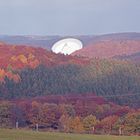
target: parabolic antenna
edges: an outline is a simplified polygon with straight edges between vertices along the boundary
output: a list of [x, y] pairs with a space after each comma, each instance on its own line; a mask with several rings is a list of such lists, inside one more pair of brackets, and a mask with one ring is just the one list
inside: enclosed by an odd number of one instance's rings
[[77, 39], [71, 38], [65, 38], [67, 39], [63, 39], [55, 43], [52, 47], [52, 51], [57, 54], [60, 53], [64, 54], [65, 55], [69, 55], [74, 52], [83, 48], [83, 45], [81, 41]]

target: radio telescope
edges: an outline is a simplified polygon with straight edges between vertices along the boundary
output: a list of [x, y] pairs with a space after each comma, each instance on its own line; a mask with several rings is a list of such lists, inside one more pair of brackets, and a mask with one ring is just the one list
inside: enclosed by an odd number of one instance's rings
[[67, 39], [63, 39], [55, 43], [52, 47], [52, 51], [57, 54], [60, 53], [65, 55], [69, 55], [74, 52], [83, 48], [83, 45], [81, 41], [77, 39], [71, 38], [65, 38]]

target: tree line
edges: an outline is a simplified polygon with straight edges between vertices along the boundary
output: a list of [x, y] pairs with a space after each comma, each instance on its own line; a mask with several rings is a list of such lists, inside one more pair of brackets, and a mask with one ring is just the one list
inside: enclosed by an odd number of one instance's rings
[[[56, 131], [72, 133], [84, 133], [107, 134], [119, 134], [121, 135], [140, 134], [140, 109], [133, 109], [126, 106], [123, 107], [112, 103], [107, 102], [101, 98], [87, 95], [86, 97], [79, 96], [75, 97], [71, 95], [72, 96], [66, 97], [61, 96], [59, 97], [56, 96], [43, 98], [37, 98], [29, 100], [26, 99], [10, 101], [0, 101], [0, 128], [28, 128], [36, 130]], [[92, 101], [89, 102], [89, 98], [87, 97], [92, 97]]]

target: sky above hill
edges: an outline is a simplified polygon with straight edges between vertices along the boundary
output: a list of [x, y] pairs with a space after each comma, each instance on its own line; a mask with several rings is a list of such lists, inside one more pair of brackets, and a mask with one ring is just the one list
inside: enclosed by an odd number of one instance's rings
[[19, 35], [78, 35], [83, 34], [81, 35], [94, 34], [102, 34], [120, 32], [140, 32], [140, 0], [0, 0], [0, 34]]

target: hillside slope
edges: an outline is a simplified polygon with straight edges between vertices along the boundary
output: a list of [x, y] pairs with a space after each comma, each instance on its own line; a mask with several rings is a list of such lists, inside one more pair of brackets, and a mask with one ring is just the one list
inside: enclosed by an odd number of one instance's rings
[[10, 66], [14, 69], [18, 69], [26, 67], [30, 67], [34, 68], [40, 64], [44, 64], [47, 66], [51, 66], [61, 64], [73, 63], [76, 64], [83, 64], [87, 62], [89, 60], [87, 59], [81, 59], [77, 57], [69, 56], [65, 56], [61, 54], [58, 54], [58, 55], [48, 51], [46, 49], [40, 48], [36, 48], [29, 46], [20, 45], [20, 46], [13, 45], [9, 45], [5, 44], [1, 43], [3, 44], [0, 44], [0, 68], [6, 68], [9, 66]]
[[20, 76], [20, 80], [18, 82], [14, 82], [14, 81], [6, 78], [4, 83], [0, 84], [0, 98], [5, 99], [27, 98], [39, 96], [54, 95], [66, 95], [73, 94], [73, 95], [90, 93], [96, 95], [105, 97], [105, 98], [118, 104], [131, 106], [138, 107], [140, 106], [140, 101], [139, 103], [140, 97], [140, 67], [135, 64], [132, 64], [127, 62], [103, 60], [93, 59], [91, 63], [87, 65], [77, 65], [73, 64], [61, 65], [57, 65], [53, 67], [48, 67], [40, 65], [33, 69], [31, 68], [26, 68], [16, 73]]
[[13, 79], [16, 81], [18, 81], [20, 76], [19, 75], [15, 73], [15, 71], [20, 70], [21, 70], [28, 67], [33, 69], [40, 65], [44, 65], [48, 67], [56, 66], [57, 65], [72, 64], [76, 64], [81, 65], [89, 63], [89, 60], [87, 59], [81, 59], [77, 57], [69, 56], [65, 56], [61, 54], [59, 54], [57, 55], [42, 48], [37, 48], [29, 46], [19, 45], [21, 46], [13, 45], [8, 45], [4, 43], [0, 43], [0, 82], [4, 82], [4, 78], [7, 76], [8, 78]]
[[[123, 58], [123, 56], [130, 56], [132, 55], [140, 52], [140, 40], [125, 40], [121, 41], [115, 40], [109, 40], [105, 41], [102, 41], [94, 44], [94, 43], [80, 50], [73, 53], [73, 55], [88, 57], [93, 58], [111, 58], [115, 57], [119, 59], [119, 58]], [[131, 57], [127, 57], [127, 59], [132, 59]], [[125, 57], [124, 58], [125, 60]]]
[[[90, 59], [82, 57], [70, 56], [66, 56], [59, 54], [55, 54], [46, 50], [42, 48], [37, 48], [26, 46], [21, 46], [9, 45], [1, 43], [0, 48], [0, 98], [5, 99], [14, 99], [18, 98], [42, 96], [47, 95], [57, 95], [74, 94], [72, 95], [80, 94], [84, 94], [89, 93], [104, 97], [110, 100], [119, 104], [128, 105], [136, 107], [140, 107], [140, 95], [139, 97], [140, 89], [140, 66], [126, 61], [106, 59]], [[136, 52], [139, 46], [131, 50], [131, 52]], [[110, 58], [114, 52], [112, 48], [112, 53], [110, 53]], [[128, 51], [129, 54], [129, 48]]]

